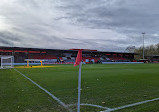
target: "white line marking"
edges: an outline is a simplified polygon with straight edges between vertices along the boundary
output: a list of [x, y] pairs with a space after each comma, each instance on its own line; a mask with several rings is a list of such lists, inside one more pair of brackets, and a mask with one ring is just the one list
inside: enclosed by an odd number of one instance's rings
[[[103, 111], [104, 112], [110, 112], [123, 109], [130, 107], [131, 107], [143, 104], [150, 102], [156, 101], [159, 100], [159, 98], [154, 98], [156, 99], [142, 101], [140, 102], [135, 103], [127, 105], [126, 105], [119, 107], [113, 108]], [[102, 112], [102, 111], [101, 110], [101, 112]]]
[[[82, 106], [88, 106], [95, 107], [103, 109], [109, 109], [111, 108], [100, 106], [101, 105], [88, 104], [79, 104]], [[68, 106], [70, 107], [71, 106], [77, 106], [77, 104], [69, 104]]]
[[[120, 107], [112, 108], [104, 107], [99, 105], [89, 104], [79, 104], [81, 105], [86, 106], [99, 107], [97, 108], [107, 109], [104, 111], [100, 111], [103, 112], [110, 112], [123, 109], [130, 107], [131, 107], [143, 104], [150, 102], [156, 101], [159, 100], [159, 98], [154, 98], [156, 99], [148, 100], [147, 100], [131, 104], [122, 106]], [[71, 104], [67, 105], [55, 96], [45, 89], [29, 78], [19, 71], [15, 69], [14, 70], [16, 71], [20, 74], [26, 78], [38, 87], [49, 95], [61, 105], [65, 108], [69, 110], [71, 112], [73, 111], [68, 108], [68, 107], [73, 106], [78, 104]]]
[[68, 112], [72, 112], [73, 111], [69, 109], [67, 105], [55, 96], [49, 92], [49, 91], [45, 89], [35, 82], [26, 76], [22, 73], [16, 69], [14, 69], [14, 70], [23, 76], [34, 84], [46, 93], [50, 96], [55, 100], [66, 109], [70, 111]]

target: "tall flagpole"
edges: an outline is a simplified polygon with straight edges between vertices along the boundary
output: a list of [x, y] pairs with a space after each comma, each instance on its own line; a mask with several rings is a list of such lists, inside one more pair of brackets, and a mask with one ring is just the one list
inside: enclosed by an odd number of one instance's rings
[[143, 60], [144, 58], [144, 38], [145, 32], [141, 33], [143, 34]]
[[77, 106], [77, 112], [80, 112], [80, 100], [81, 88], [81, 72], [82, 62], [80, 62], [79, 67], [79, 72], [78, 85], [78, 106], [77, 104], [78, 108]]

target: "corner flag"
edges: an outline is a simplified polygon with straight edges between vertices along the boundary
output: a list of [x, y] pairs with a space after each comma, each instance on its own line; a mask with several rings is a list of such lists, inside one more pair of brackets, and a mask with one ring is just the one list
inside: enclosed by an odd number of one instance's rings
[[82, 52], [81, 48], [78, 52], [78, 53], [75, 64], [73, 65], [75, 66], [79, 65], [81, 63], [82, 59]]
[[75, 64], [73, 65], [75, 66], [79, 65], [79, 71], [78, 84], [78, 101], [77, 108], [77, 112], [80, 112], [80, 101], [81, 87], [81, 74], [82, 60], [82, 51], [81, 48], [78, 52]]

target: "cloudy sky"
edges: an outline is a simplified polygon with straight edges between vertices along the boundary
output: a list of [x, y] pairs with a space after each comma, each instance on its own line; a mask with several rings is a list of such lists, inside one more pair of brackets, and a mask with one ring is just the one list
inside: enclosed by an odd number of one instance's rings
[[145, 39], [145, 44], [147, 45], [159, 43], [159, 0], [0, 0], [0, 46], [8, 46], [29, 47], [46, 48], [65, 49], [76, 48], [95, 49], [107, 51], [124, 51], [128, 46], [132, 45], [138, 47], [142, 45], [142, 32], [146, 32]]

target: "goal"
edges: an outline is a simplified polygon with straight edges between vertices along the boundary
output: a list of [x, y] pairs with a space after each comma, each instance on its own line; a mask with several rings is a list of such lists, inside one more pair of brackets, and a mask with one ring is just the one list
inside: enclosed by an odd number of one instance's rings
[[0, 56], [1, 60], [1, 68], [14, 68], [14, 56]]

